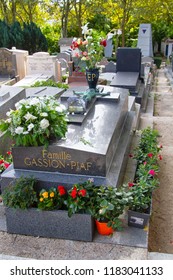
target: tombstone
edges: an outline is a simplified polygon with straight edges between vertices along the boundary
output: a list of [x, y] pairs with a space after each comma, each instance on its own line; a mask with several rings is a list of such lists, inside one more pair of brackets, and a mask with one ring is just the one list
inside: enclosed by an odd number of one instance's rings
[[113, 57], [112, 56], [113, 49], [112, 38], [111, 38], [107, 40], [107, 44], [105, 48], [104, 49], [104, 56], [107, 58]]
[[16, 49], [14, 46], [10, 51], [16, 56], [16, 63], [17, 71], [19, 78], [19, 80], [23, 79], [26, 75], [27, 66], [26, 64], [28, 53], [28, 51]]
[[60, 60], [58, 59], [63, 59], [67, 61], [67, 64], [70, 60], [71, 62], [71, 54], [70, 54], [67, 52], [63, 52], [58, 54], [57, 55], [57, 59]]
[[107, 65], [106, 64], [102, 71], [104, 73], [108, 72], [112, 73], [116, 73], [116, 64], [114, 62], [110, 61]]
[[152, 35], [151, 24], [140, 24], [139, 28], [138, 37], [137, 47], [140, 48], [143, 56], [148, 56], [153, 57], [153, 52]]
[[72, 44], [73, 38], [61, 38], [58, 43], [58, 44], [60, 47], [60, 53], [62, 53], [64, 51], [69, 50], [69, 49]]
[[[68, 131], [65, 138], [51, 143], [48, 148], [42, 146], [38, 147], [14, 147], [12, 153], [13, 153], [14, 165], [9, 173], [3, 174], [2, 185], [3, 189], [8, 181], [13, 178], [14, 174], [16, 178], [20, 176], [22, 171], [23, 176], [32, 175], [40, 180], [43, 187], [48, 185], [52, 186], [56, 184], [62, 184], [67, 187], [71, 187], [74, 183], [85, 181], [94, 176], [95, 185], [112, 185], [116, 188], [122, 181], [123, 171], [125, 167], [128, 153], [129, 144], [131, 140], [131, 129], [134, 116], [134, 112], [128, 112], [128, 90], [124, 89], [120, 89], [104, 86], [98, 86], [105, 92], [110, 94], [104, 97], [98, 96], [93, 99], [89, 106], [85, 115], [72, 115], [69, 119]], [[73, 90], [84, 90], [84, 87], [78, 87], [67, 91], [61, 95], [61, 103], [66, 106], [68, 98], [73, 95]], [[49, 160], [49, 164], [44, 164]]]
[[117, 72], [136, 72], [140, 73], [141, 63], [141, 50], [138, 48], [122, 47], [117, 49], [117, 61], [116, 65], [117, 69]]
[[[0, 89], [0, 119], [5, 119], [7, 118], [6, 113], [11, 107], [11, 109], [15, 109], [15, 103], [16, 103], [20, 100], [26, 97], [26, 94], [24, 89], [18, 87], [14, 87], [3, 85], [2, 85]], [[4, 137], [3, 134], [2, 135], [0, 131], [0, 154], [5, 154], [10, 148], [12, 144], [12, 142], [9, 138]]]
[[16, 64], [16, 57], [15, 55], [11, 53], [11, 51], [6, 48], [0, 48], [0, 82], [3, 83], [9, 82], [11, 80], [12, 83], [15, 83], [18, 79]]
[[38, 96], [36, 97], [40, 96], [38, 97], [50, 96], [54, 97], [58, 99], [65, 90], [61, 88], [55, 87], [30, 87], [25, 89], [26, 95], [27, 98], [31, 97], [35, 97]]
[[52, 76], [54, 76], [55, 80], [57, 80], [56, 65], [56, 61], [57, 57], [52, 55], [49, 55], [49, 53], [43, 52], [39, 52], [32, 55], [29, 55], [27, 58], [27, 75], [32, 75], [37, 74], [41, 75], [42, 74]]

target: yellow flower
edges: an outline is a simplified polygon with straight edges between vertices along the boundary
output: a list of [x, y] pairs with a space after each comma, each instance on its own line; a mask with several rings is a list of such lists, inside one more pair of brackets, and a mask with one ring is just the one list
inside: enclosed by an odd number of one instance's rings
[[50, 197], [54, 197], [55, 196], [54, 192], [51, 192], [50, 195]]
[[40, 202], [41, 202], [45, 199], [42, 198], [40, 198]]
[[43, 194], [42, 192], [42, 196], [45, 198], [48, 198], [48, 192], [44, 192]]

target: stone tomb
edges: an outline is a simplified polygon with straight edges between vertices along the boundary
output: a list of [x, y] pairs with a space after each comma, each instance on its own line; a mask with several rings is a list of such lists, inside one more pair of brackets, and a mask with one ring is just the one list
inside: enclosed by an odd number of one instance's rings
[[[0, 119], [4, 119], [7, 118], [6, 113], [8, 111], [11, 109], [15, 109], [14, 105], [21, 99], [25, 98], [26, 96], [25, 90], [21, 88], [17, 87], [14, 88], [10, 86], [7, 86], [3, 85], [0, 89]], [[11, 140], [8, 138], [4, 138], [3, 134], [0, 134], [0, 154], [5, 154], [7, 150], [11, 147]]]
[[[96, 184], [114, 185], [116, 187], [121, 181], [122, 170], [125, 163], [126, 153], [128, 153], [129, 144], [131, 139], [131, 129], [134, 116], [134, 112], [128, 112], [128, 91], [125, 89], [119, 89], [111, 87], [104, 87], [111, 92], [111, 95], [96, 99], [95, 103], [85, 118], [81, 123], [70, 123], [68, 126], [68, 132], [65, 139], [58, 141], [52, 142], [47, 149], [44, 147], [19, 147], [13, 148], [14, 168], [5, 173], [3, 178], [2, 187], [6, 185], [10, 178], [14, 178], [18, 177], [22, 174], [29, 175], [34, 175], [47, 184], [48, 181], [52, 187], [52, 182], [70, 186], [81, 180], [84, 181], [91, 177], [95, 178]], [[68, 91], [65, 94], [67, 97]]]
[[3, 84], [7, 83], [12, 84], [16, 82], [18, 78], [17, 74], [16, 65], [16, 56], [13, 54], [6, 48], [0, 48], [0, 85], [1, 83]]

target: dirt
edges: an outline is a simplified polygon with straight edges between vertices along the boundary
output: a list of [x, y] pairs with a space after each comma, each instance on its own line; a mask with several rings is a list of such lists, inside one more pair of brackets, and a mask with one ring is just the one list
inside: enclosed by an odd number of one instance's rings
[[157, 71], [157, 76], [155, 79], [153, 89], [155, 96], [154, 114], [153, 118], [154, 124], [154, 128], [158, 130], [160, 136], [159, 143], [163, 145], [162, 155], [163, 159], [159, 161], [160, 169], [159, 175], [160, 185], [158, 189], [154, 192], [153, 197], [153, 207], [149, 231], [149, 243], [148, 250], [152, 252], [156, 252], [167, 253], [173, 254], [173, 171], [173, 131], [172, 127], [173, 119], [173, 90], [168, 79], [166, 77], [164, 67]]

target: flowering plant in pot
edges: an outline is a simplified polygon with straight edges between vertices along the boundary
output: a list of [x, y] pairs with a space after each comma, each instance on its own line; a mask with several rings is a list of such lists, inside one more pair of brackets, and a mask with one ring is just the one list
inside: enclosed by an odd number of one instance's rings
[[37, 97], [25, 99], [21, 100], [15, 104], [16, 110], [9, 110], [6, 114], [8, 118], [0, 121], [0, 130], [12, 138], [15, 142], [15, 146], [33, 146], [48, 145], [51, 137], [60, 138], [64, 137], [66, 133], [67, 129], [67, 125], [66, 108], [62, 105], [53, 97], [46, 96], [44, 97]]
[[90, 202], [90, 211], [91, 215], [95, 218], [96, 221], [106, 223], [109, 228], [121, 230], [122, 228], [122, 223], [120, 217], [120, 216], [124, 211], [128, 203], [130, 196], [130, 194], [122, 187], [118, 189], [115, 188], [111, 186], [106, 187], [104, 186], [98, 186], [93, 189], [93, 193]]
[[42, 189], [39, 194], [39, 199], [38, 208], [42, 210], [49, 210], [60, 209], [63, 207], [64, 201], [66, 197], [67, 192], [64, 186], [59, 186], [56, 188], [51, 188], [48, 190]]

